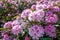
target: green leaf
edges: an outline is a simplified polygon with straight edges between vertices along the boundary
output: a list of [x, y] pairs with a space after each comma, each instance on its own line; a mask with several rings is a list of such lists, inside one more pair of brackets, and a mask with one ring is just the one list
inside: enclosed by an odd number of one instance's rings
[[7, 30], [4, 28], [0, 28], [0, 31]]
[[2, 0], [2, 2], [5, 2], [5, 0]]
[[0, 12], [4, 10], [4, 8], [0, 7]]
[[21, 5], [19, 8], [20, 11], [22, 12], [24, 9], [24, 5]]
[[58, 20], [57, 24], [60, 24], [60, 20]]
[[11, 16], [7, 16], [6, 19], [6, 20], [10, 20], [11, 18]]
[[49, 37], [45, 37], [40, 40], [51, 40], [53, 39]]
[[58, 18], [60, 18], [60, 12], [58, 13], [57, 14]]

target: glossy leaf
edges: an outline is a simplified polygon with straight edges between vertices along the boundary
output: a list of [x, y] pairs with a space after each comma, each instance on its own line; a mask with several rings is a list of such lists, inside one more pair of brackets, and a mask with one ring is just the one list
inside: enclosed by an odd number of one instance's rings
[[52, 40], [52, 38], [46, 37], [44, 38], [40, 39], [42, 40]]

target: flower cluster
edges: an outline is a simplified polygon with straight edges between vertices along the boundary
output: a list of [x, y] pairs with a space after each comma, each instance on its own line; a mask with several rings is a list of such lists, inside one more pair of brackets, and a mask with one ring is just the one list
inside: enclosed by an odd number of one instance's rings
[[12, 26], [12, 22], [7, 22], [6, 24], [5, 22], [4, 28], [11, 28]]
[[30, 36], [34, 37], [32, 38], [35, 39], [39, 39], [39, 37], [43, 37], [44, 31], [43, 27], [41, 26], [36, 25], [32, 26], [30, 29], [29, 27], [29, 32]]
[[57, 15], [52, 13], [52, 11], [51, 13], [50, 11], [46, 13], [46, 18], [45, 19], [46, 23], [55, 23], [59, 20], [58, 19]]
[[12, 40], [12, 36], [10, 36], [6, 34], [5, 36], [4, 34], [3, 40]]
[[35, 20], [39, 22], [43, 20], [44, 15], [44, 11], [42, 10], [38, 10], [40, 11], [36, 11], [30, 14], [29, 15], [28, 19], [31, 21], [35, 21]]
[[21, 17], [26, 18], [28, 17], [31, 12], [31, 10], [29, 9], [27, 9], [23, 11], [21, 15]]
[[23, 33], [23, 30], [21, 26], [19, 25], [17, 25], [12, 28], [12, 32], [13, 34], [17, 34], [18, 36], [19, 33]]
[[[28, 8], [22, 11], [21, 14], [19, 15], [19, 17], [17, 17], [18, 18], [10, 22], [10, 21], [4, 24], [4, 27], [6, 29], [5, 31], [7, 31], [8, 32], [7, 35], [4, 35], [4, 40], [6, 39], [6, 40], [9, 40], [10, 37], [8, 36], [8, 34], [12, 34], [12, 36], [13, 38], [10, 39], [14, 39], [14, 40], [19, 39], [21, 40], [25, 38], [25, 40], [29, 39], [28, 40], [30, 39], [31, 36], [33, 40], [39, 40], [41, 37], [45, 37], [46, 36], [51, 38], [56, 38], [57, 37], [56, 26], [55, 25], [58, 24], [59, 25], [58, 22], [59, 18], [58, 16], [60, 9], [59, 6], [54, 6], [57, 5], [57, 0], [55, 4], [54, 1], [51, 0], [51, 1], [48, 2], [47, 1], [44, 1], [44, 0], [39, 2], [37, 1], [38, 3], [35, 4], [32, 4], [32, 6], [30, 8]], [[25, 2], [31, 2], [30, 0], [27, 1], [27, 0], [25, 0]], [[12, 2], [12, 5], [14, 2]], [[14, 37], [14, 36], [17, 36], [17, 37]], [[13, 36], [13, 35], [15, 35]], [[27, 36], [26, 36], [27, 35]], [[47, 35], [48, 35], [48, 36]], [[25, 36], [26, 36], [26, 37]], [[7, 38], [8, 37], [8, 38]], [[21, 38], [20, 38], [21, 37]]]
[[49, 25], [45, 27], [45, 31], [46, 35], [50, 35], [48, 36], [52, 37], [56, 38], [56, 29], [53, 25]]

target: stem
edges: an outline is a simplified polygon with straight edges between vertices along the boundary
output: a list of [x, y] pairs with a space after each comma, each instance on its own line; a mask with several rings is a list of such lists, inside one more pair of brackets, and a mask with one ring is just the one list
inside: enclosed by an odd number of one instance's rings
[[19, 40], [19, 35], [17, 35], [17, 40]]
[[50, 39], [53, 40], [53, 38]]

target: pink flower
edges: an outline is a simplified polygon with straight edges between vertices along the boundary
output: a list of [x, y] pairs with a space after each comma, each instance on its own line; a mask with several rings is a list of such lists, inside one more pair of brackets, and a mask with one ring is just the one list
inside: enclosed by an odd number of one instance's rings
[[33, 26], [29, 28], [29, 35], [34, 39], [39, 39], [39, 37], [43, 37], [44, 31], [43, 27], [42, 26], [34, 25]]
[[54, 14], [51, 16], [46, 17], [45, 21], [47, 22], [45, 23], [56, 23], [58, 20], [58, 18], [56, 14]]
[[49, 25], [45, 27], [45, 31], [46, 35], [49, 35], [51, 37], [56, 38], [56, 27], [55, 29], [54, 25]]
[[36, 10], [43, 10], [48, 8], [48, 5], [44, 4], [37, 4], [36, 6]]
[[22, 22], [21, 25], [23, 29], [25, 29], [28, 23], [26, 22]]
[[25, 38], [25, 40], [29, 40], [28, 34]]
[[4, 3], [0, 0], [0, 4], [2, 4]]
[[4, 28], [8, 28], [12, 27], [12, 22], [10, 21], [4, 24]]
[[19, 25], [15, 25], [12, 29], [12, 33], [15, 34], [19, 35], [17, 34], [22, 33], [23, 33], [23, 30], [21, 26]]
[[8, 35], [4, 35], [3, 40], [10, 40]]
[[22, 12], [21, 17], [25, 19], [25, 18], [29, 16], [29, 15], [32, 11], [30, 9], [26, 9]]
[[2, 7], [3, 2], [1, 0], [0, 3], [0, 7]]
[[14, 1], [9, 2], [12, 4], [16, 4], [16, 2]]
[[20, 22], [17, 20], [15, 20], [12, 22], [13, 26], [18, 25], [20, 25]]
[[31, 9], [36, 10], [36, 5], [32, 5], [31, 8]]
[[35, 20], [39, 22], [43, 20], [44, 15], [44, 11], [42, 10], [38, 10], [40, 11], [36, 11], [30, 14], [29, 15], [28, 19], [30, 20], [28, 21], [35, 21]]
[[32, 1], [33, 0], [24, 0], [28, 3]]
[[3, 40], [11, 40], [12, 38], [12, 36], [10, 36], [6, 34], [6, 35], [3, 36]]
[[54, 6], [52, 11], [55, 12], [59, 12], [60, 10], [60, 8], [58, 6]]
[[15, 40], [16, 40], [16, 38], [12, 39]]

